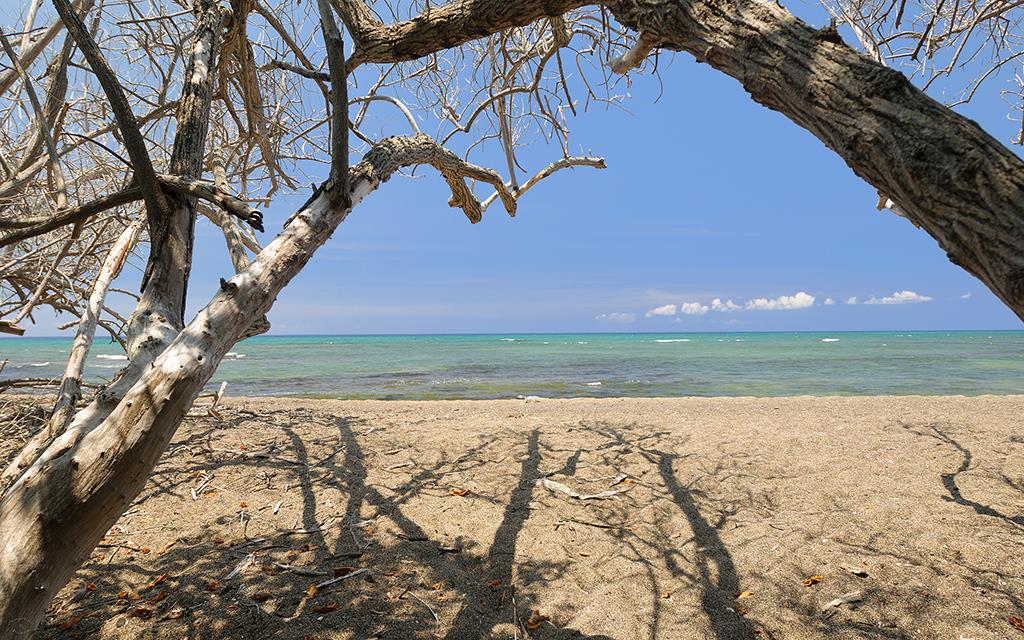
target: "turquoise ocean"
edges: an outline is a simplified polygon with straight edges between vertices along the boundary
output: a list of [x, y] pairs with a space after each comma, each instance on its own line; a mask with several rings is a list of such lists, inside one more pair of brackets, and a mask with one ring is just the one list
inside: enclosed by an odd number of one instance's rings
[[[230, 395], [262, 395], [328, 398], [437, 399], [514, 398], [518, 396], [566, 397], [783, 396], [801, 395], [1024, 394], [1024, 331], [897, 332], [779, 333], [407, 335], [399, 336], [263, 336], [240, 342], [220, 366], [209, 388], [228, 380]], [[71, 343], [67, 338], [0, 338], [0, 359], [9, 361], [0, 377], [59, 377]], [[111, 379], [125, 362], [118, 344], [97, 344], [89, 356], [86, 379], [97, 382]]]

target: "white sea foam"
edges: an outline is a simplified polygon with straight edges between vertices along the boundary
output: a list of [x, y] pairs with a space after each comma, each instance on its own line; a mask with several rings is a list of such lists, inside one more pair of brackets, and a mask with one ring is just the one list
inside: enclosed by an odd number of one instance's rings
[[225, 355], [226, 358], [239, 359], [245, 358], [247, 354], [242, 354], [234, 352], [227, 352]]
[[100, 355], [96, 355], [97, 359], [113, 360], [127, 360], [127, 356], [122, 354], [118, 355], [98, 354]]
[[15, 367], [20, 368], [21, 366], [34, 367], [43, 367], [51, 365], [51, 362], [47, 361], [46, 362], [36, 363], [27, 363], [23, 365], [15, 365]]
[[655, 342], [660, 343], [670, 343], [689, 342], [692, 340], [690, 339], [656, 339]]
[[825, 343], [837, 342], [840, 340], [837, 338], [823, 338], [818, 341]]
[[602, 382], [598, 381], [594, 382], [591, 382], [585, 383], [585, 386], [589, 386], [594, 387], [603, 385], [602, 384]]

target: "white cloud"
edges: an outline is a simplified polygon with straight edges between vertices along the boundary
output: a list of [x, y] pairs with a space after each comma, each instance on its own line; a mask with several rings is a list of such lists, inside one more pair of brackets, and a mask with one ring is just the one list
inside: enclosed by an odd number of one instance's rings
[[865, 301], [864, 304], [875, 305], [889, 305], [898, 304], [915, 303], [931, 301], [933, 298], [928, 296], [922, 295], [912, 291], [906, 290], [894, 292], [891, 296], [887, 296], [880, 298], [873, 297]]
[[833, 298], [829, 297], [824, 300], [823, 304], [826, 305], [833, 305], [835, 304], [835, 300]]
[[780, 296], [774, 299], [760, 298], [748, 301], [745, 308], [748, 310], [791, 310], [805, 308], [812, 306], [816, 298], [802, 291], [790, 296]]
[[685, 302], [680, 305], [680, 313], [687, 315], [704, 315], [709, 311], [709, 307], [707, 305], [703, 305], [697, 302]]
[[855, 296], [851, 296], [846, 300], [846, 304], [853, 305], [859, 304], [858, 303], [858, 298]]
[[962, 300], [963, 299], [970, 299], [972, 295], [971, 291], [966, 293], [960, 296]]
[[734, 303], [731, 299], [723, 303], [719, 297], [712, 300], [711, 307], [712, 310], [720, 312], [731, 312], [741, 310], [740, 306]]
[[626, 324], [634, 322], [636, 318], [635, 313], [621, 313], [616, 312], [612, 313], [608, 313], [595, 316], [595, 320], [603, 322]]
[[671, 316], [676, 314], [677, 306], [674, 304], [666, 304], [647, 311], [645, 315], [646, 317], [659, 316]]

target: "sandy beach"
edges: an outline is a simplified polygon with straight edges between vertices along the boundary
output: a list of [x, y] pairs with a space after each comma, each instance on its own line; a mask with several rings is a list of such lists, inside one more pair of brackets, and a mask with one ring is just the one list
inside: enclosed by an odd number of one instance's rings
[[411, 638], [710, 638], [1024, 638], [1010, 618], [1024, 615], [1024, 396], [942, 397], [604, 399], [411, 402], [229, 399], [210, 417], [199, 401], [143, 492], [52, 606], [38, 638], [406, 639]]

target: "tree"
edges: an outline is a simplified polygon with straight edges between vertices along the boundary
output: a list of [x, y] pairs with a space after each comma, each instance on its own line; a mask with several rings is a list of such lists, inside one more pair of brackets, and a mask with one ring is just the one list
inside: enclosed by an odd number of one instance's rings
[[[52, 0], [59, 18], [46, 28], [33, 27], [42, 0], [33, 0], [18, 44], [0, 37], [10, 65], [0, 78], [5, 137], [0, 140], [0, 242], [4, 292], [0, 329], [14, 333], [39, 305], [82, 315], [50, 420], [0, 476], [0, 637], [29, 637], [50, 601], [140, 490], [191, 404], [236, 341], [268, 329], [265, 317], [277, 295], [362, 200], [402, 169], [425, 165], [437, 170], [451, 189], [450, 203], [475, 223], [496, 200], [513, 215], [520, 197], [540, 181], [565, 167], [605, 167], [602, 158], [568, 155], [569, 114], [595, 101], [616, 102], [617, 75], [652, 69], [655, 51], [685, 52], [740, 81], [753, 99], [808, 129], [880, 192], [880, 201], [932, 235], [955, 262], [974, 274], [1024, 319], [1024, 163], [975, 124], [926, 96], [887, 61], [865, 4], [855, 18], [848, 4], [827, 5], [853, 28], [869, 56], [846, 45], [834, 26], [816, 30], [766, 0], [606, 0], [458, 0], [377, 7], [395, 17], [387, 24], [362, 0], [320, 0], [293, 10], [253, 0], [233, 0], [229, 9], [212, 0], [196, 0], [188, 11], [155, 3], [149, 16], [136, 1], [110, 9], [100, 0]], [[199, 212], [222, 228], [237, 272], [187, 324], [184, 304]], [[263, 230], [263, 215], [252, 203], [267, 203], [277, 191], [298, 189], [296, 176], [326, 156], [328, 175], [267, 246], [261, 249], [250, 229]], [[123, 340], [129, 364], [81, 409], [82, 364], [98, 326]], [[123, 319], [104, 302], [113, 280], [142, 237], [150, 246], [134, 311]], [[517, 149], [531, 134], [557, 141], [563, 155], [524, 181]], [[380, 101], [412, 132], [383, 138], [369, 133], [370, 108]], [[972, 10], [974, 24], [1007, 16], [1015, 7], [995, 0], [987, 12]], [[946, 32], [958, 31], [957, 47], [971, 38], [954, 16]], [[47, 62], [42, 100], [32, 69]], [[469, 161], [470, 156], [495, 160], [507, 175]], [[354, 49], [347, 59], [339, 16]], [[938, 16], [943, 10], [920, 7], [919, 16]], [[368, 86], [362, 96], [349, 97], [349, 87]], [[436, 130], [433, 136], [420, 131], [425, 117]], [[363, 155], [349, 166], [352, 147]]]

